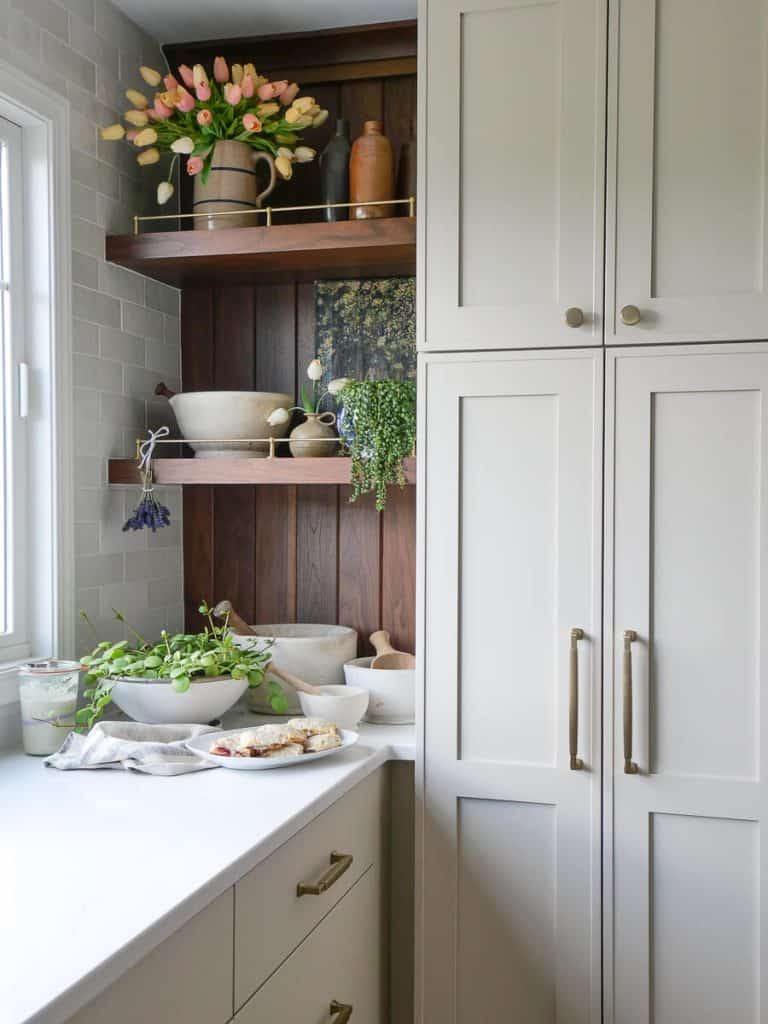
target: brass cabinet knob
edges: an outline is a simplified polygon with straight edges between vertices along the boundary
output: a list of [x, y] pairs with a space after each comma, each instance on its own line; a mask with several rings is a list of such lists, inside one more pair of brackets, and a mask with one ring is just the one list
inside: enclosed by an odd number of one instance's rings
[[565, 312], [565, 323], [570, 327], [577, 328], [583, 325], [584, 321], [584, 315], [583, 310], [577, 307], [570, 307]]
[[639, 308], [633, 305], [625, 305], [620, 311], [620, 317], [623, 324], [629, 326], [637, 325], [641, 319], [641, 314]]

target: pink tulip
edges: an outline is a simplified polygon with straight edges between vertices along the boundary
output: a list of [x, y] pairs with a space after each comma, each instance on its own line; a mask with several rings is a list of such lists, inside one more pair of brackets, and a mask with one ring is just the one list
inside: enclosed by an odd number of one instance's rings
[[240, 84], [243, 96], [248, 99], [253, 97], [255, 90], [254, 80], [250, 74], [245, 74]]
[[139, 133], [139, 129], [131, 129], [125, 132], [125, 137], [128, 142], [133, 142]]
[[168, 91], [175, 89], [179, 87], [179, 83], [173, 75], [169, 73], [163, 79], [165, 86]]
[[297, 83], [293, 82], [281, 94], [280, 101], [283, 106], [289, 106], [297, 96], [299, 91], [299, 87]]
[[202, 102], [208, 102], [211, 98], [211, 89], [208, 83], [201, 83], [196, 90], [197, 99]]
[[248, 112], [243, 117], [243, 125], [245, 130], [249, 132], [257, 132], [261, 130], [261, 122], [255, 114]]
[[153, 108], [147, 107], [146, 111], [147, 116], [150, 121], [158, 120], [157, 115]]
[[289, 85], [288, 81], [283, 80], [272, 83], [273, 89], [273, 96], [278, 97], [282, 95], [288, 87]]
[[228, 83], [224, 85], [224, 95], [226, 100], [230, 105], [235, 106], [242, 100], [242, 91], [240, 86], [232, 83]]
[[178, 98], [175, 104], [176, 107], [179, 111], [187, 113], [194, 109], [195, 105], [195, 98], [182, 87], [179, 87], [178, 92]]
[[203, 109], [198, 112], [196, 118], [198, 124], [202, 126], [207, 126], [211, 124], [213, 119], [213, 113], [208, 109]]
[[174, 112], [173, 108], [163, 102], [158, 93], [154, 100], [154, 104], [152, 110], [156, 118], [160, 120], [165, 120], [171, 117]]
[[261, 100], [268, 101], [274, 98], [275, 94], [274, 87], [274, 83], [267, 82], [258, 87], [258, 95]]
[[191, 176], [198, 174], [203, 169], [203, 158], [199, 156], [190, 156], [187, 161], [186, 166], [187, 173]]
[[191, 68], [185, 64], [179, 65], [178, 71], [182, 79], [184, 84], [188, 89], [192, 89], [194, 86], [194, 76]]
[[226, 83], [229, 79], [229, 69], [226, 61], [223, 57], [219, 56], [215, 58], [213, 67], [214, 77], [217, 83], [221, 84]]

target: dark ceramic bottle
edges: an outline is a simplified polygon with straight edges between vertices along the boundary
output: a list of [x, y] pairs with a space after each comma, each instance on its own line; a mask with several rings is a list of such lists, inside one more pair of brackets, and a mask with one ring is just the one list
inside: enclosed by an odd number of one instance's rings
[[[363, 126], [363, 134], [355, 140], [351, 150], [350, 169], [350, 200], [353, 204], [375, 202], [394, 199], [394, 164], [391, 144], [383, 132], [382, 121], [366, 121]], [[392, 216], [395, 208], [389, 205], [379, 206], [375, 205], [367, 206], [353, 206], [353, 219], [379, 218]]]
[[[322, 152], [320, 159], [322, 203], [345, 203], [349, 201], [349, 164], [350, 146], [347, 120], [337, 119], [336, 132]], [[325, 220], [330, 222], [345, 220], [350, 216], [348, 208], [331, 208], [324, 211]]]

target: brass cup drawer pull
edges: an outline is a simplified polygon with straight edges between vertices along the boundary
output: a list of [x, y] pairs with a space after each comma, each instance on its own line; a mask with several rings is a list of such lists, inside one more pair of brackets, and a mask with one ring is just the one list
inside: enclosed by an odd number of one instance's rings
[[297, 887], [297, 896], [312, 895], [320, 895], [330, 889], [337, 880], [349, 869], [353, 862], [353, 855], [333, 851], [330, 855], [330, 867], [316, 883], [298, 882]]
[[625, 630], [623, 637], [624, 642], [623, 655], [623, 729], [624, 751], [624, 774], [634, 775], [639, 773], [639, 766], [632, 760], [633, 732], [633, 689], [631, 644], [637, 640], [638, 636], [635, 630]]
[[578, 661], [578, 641], [584, 638], [584, 630], [580, 628], [573, 628], [570, 632], [569, 665], [569, 758], [570, 770], [575, 771], [584, 769], [584, 762], [578, 755], [579, 694]]
[[333, 1024], [346, 1024], [352, 1016], [354, 1007], [350, 1004], [343, 1004], [334, 999], [330, 1004], [330, 1008], [329, 1012], [334, 1019]]

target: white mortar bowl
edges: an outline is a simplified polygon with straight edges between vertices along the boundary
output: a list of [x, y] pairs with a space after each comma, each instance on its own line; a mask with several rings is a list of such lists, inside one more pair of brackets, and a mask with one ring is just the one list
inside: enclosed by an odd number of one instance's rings
[[342, 729], [354, 730], [364, 715], [369, 701], [369, 692], [361, 687], [344, 685], [329, 685], [320, 687], [323, 695], [316, 695], [303, 692], [298, 694], [303, 714], [309, 717], [319, 717], [334, 723]]
[[[247, 648], [255, 643], [260, 646], [265, 638], [275, 640], [270, 652], [276, 666], [316, 685], [344, 685], [344, 664], [357, 655], [357, 631], [349, 627], [337, 625], [290, 623], [286, 624], [259, 624], [251, 626], [257, 636], [232, 636], [236, 645]], [[248, 705], [252, 711], [262, 714], [274, 714], [266, 696], [266, 689], [263, 685], [248, 691]], [[301, 711], [295, 690], [268, 674], [266, 678], [279, 684], [289, 703], [287, 714], [296, 715]]]
[[390, 670], [386, 669], [370, 669], [371, 657], [353, 659], [345, 664], [344, 669], [347, 684], [362, 687], [369, 691], [370, 699], [366, 715], [366, 722], [382, 724], [412, 724], [415, 720], [415, 669]]
[[266, 419], [278, 407], [289, 409], [293, 404], [293, 398], [285, 393], [237, 391], [200, 391], [178, 393], [169, 400], [184, 439], [213, 439], [217, 443], [205, 444], [190, 444], [198, 458], [226, 457], [247, 459], [267, 457], [269, 450], [268, 442], [251, 445], [226, 442], [255, 438], [286, 437], [291, 421], [272, 427]]
[[248, 688], [248, 680], [220, 677], [209, 679], [193, 680], [188, 690], [182, 693], [175, 692], [168, 681], [137, 679], [118, 679], [115, 683], [111, 693], [113, 702], [133, 720], [150, 724], [206, 724], [218, 718], [232, 707]]

